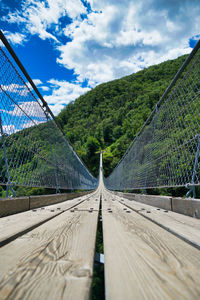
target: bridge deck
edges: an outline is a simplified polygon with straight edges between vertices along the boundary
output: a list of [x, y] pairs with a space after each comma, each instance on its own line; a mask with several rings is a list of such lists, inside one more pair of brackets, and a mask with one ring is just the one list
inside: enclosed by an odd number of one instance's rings
[[0, 248], [0, 299], [88, 299], [90, 294], [90, 288], [92, 279], [94, 255], [99, 204], [99, 197], [96, 199], [95, 193], [72, 209], [66, 211], [31, 231], [17, 238], [8, 244]]
[[200, 249], [200, 220], [180, 214], [175, 213], [167, 210], [165, 210], [148, 205], [139, 203], [134, 201], [130, 201], [126, 199], [115, 196], [118, 200], [129, 208], [133, 210], [148, 219], [172, 233], [182, 239], [196, 247]]
[[5, 217], [0, 220], [0, 246], [5, 244], [19, 236], [49, 220], [69, 209], [77, 205], [81, 202], [88, 198], [88, 196], [85, 196], [68, 201], [58, 204], [31, 210], [21, 213], [10, 216]]
[[0, 219], [0, 242], [0, 299], [24, 299], [41, 300], [46, 299], [50, 300], [65, 299], [90, 299], [94, 260], [96, 234], [100, 203], [101, 201], [102, 209], [105, 272], [105, 281], [106, 299], [116, 300], [120, 299], [198, 299], [200, 295], [200, 279], [199, 275], [200, 265], [200, 221], [193, 218], [153, 207], [145, 204], [125, 199], [106, 190], [103, 184], [101, 173], [99, 188], [91, 194], [72, 200], [30, 211], [6, 217]]
[[[106, 299], [190, 299], [198, 299], [200, 296], [199, 276], [200, 264], [200, 251], [143, 216], [128, 208], [124, 204], [119, 202], [117, 197], [110, 193], [104, 191], [102, 204], [104, 243], [105, 279]], [[163, 213], [158, 211], [160, 224], [162, 223]], [[183, 217], [186, 219], [190, 219], [190, 217]], [[184, 228], [188, 227], [184, 223]], [[195, 240], [195, 234], [192, 239]]]

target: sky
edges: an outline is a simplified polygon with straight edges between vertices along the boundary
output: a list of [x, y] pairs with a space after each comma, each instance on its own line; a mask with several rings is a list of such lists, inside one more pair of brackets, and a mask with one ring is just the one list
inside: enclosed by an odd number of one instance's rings
[[34, 0], [0, 0], [0, 27], [36, 85], [53, 112], [56, 115], [69, 103], [99, 84], [131, 74], [149, 66], [177, 57], [190, 52], [200, 37], [200, 0], [194, 0], [59, 0], [46, 0], [42, 1]]

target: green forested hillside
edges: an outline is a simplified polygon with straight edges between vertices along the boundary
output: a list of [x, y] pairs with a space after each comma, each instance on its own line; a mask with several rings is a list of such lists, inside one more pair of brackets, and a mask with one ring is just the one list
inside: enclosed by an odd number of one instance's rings
[[99, 156], [99, 151], [104, 149], [104, 171], [107, 176], [110, 173], [124, 153], [131, 142], [138, 132], [178, 70], [186, 58], [186, 54], [175, 60], [168, 61], [148, 68], [126, 77], [106, 83], [100, 85], [95, 88], [68, 105], [60, 113], [57, 118], [68, 139], [74, 147], [78, 154], [83, 160], [92, 173], [97, 176], [98, 172]]

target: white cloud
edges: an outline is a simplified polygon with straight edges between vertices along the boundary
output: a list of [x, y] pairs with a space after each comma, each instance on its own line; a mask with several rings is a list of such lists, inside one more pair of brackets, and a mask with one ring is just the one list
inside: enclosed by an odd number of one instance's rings
[[37, 102], [33, 101], [28, 101], [26, 102], [22, 102], [17, 104], [19, 105], [14, 105], [14, 109], [11, 111], [7, 111], [8, 114], [15, 116], [22, 117], [26, 115], [32, 118], [40, 118], [42, 122], [43, 121], [46, 119], [45, 116], [45, 115], [42, 109]]
[[[33, 79], [33, 81], [36, 86], [44, 91], [49, 91], [50, 89], [48, 86], [44, 85], [43, 84], [41, 80], [39, 79]], [[30, 89], [32, 89], [31, 85], [28, 83], [27, 83]]]
[[9, 135], [14, 133], [18, 131], [14, 125], [3, 125], [3, 132]]
[[56, 116], [64, 106], [72, 101], [73, 101], [81, 95], [85, 93], [91, 89], [87, 87], [82, 87], [80, 84], [76, 83], [71, 83], [64, 81], [60, 81], [53, 79], [52, 79], [48, 81], [53, 90], [52, 94], [47, 96], [44, 96], [45, 101], [49, 104], [51, 109]]
[[200, 38], [200, 34], [193, 36], [193, 40], [198, 41]]
[[[33, 89], [30, 83], [28, 82], [26, 82], [26, 85], [14, 83], [7, 85], [1, 85], [2, 90], [0, 90], [0, 93], [4, 91], [3, 90], [8, 92], [13, 93], [20, 95], [20, 97], [25, 97], [31, 92], [29, 91], [33, 91]], [[33, 81], [36, 86], [44, 91], [48, 91], [51, 89], [48, 86], [44, 85], [40, 79], [33, 79]]]
[[14, 33], [7, 31], [3, 31], [4, 34], [9, 41], [13, 44], [23, 44], [23, 41], [24, 43], [26, 39], [24, 34], [18, 33], [19, 32]]
[[30, 121], [23, 123], [20, 124], [21, 127], [20, 128], [16, 128], [15, 125], [11, 124], [7, 125], [3, 125], [3, 132], [9, 135], [19, 131], [23, 129], [29, 128], [33, 126], [38, 125], [42, 123], [46, 122], [46, 120], [42, 120], [40, 121], [34, 120], [34, 122], [32, 121]]
[[[42, 89], [44, 91], [48, 91], [51, 89], [47, 86], [42, 84], [44, 83], [39, 79], [33, 79], [33, 81], [37, 88], [38, 87], [40, 89]], [[31, 91], [33, 91], [33, 89], [30, 83], [28, 82], [26, 82], [26, 84]], [[36, 100], [40, 101], [39, 99]], [[26, 89], [25, 86], [24, 89]], [[27, 92], [28, 94], [28, 89]], [[34, 94], [35, 96], [35, 93]]]
[[[33, 89], [30, 83], [28, 82], [25, 83], [27, 84], [21, 84], [13, 83], [6, 85], [1, 85], [1, 88], [0, 93], [4, 91], [9, 92], [7, 93], [12, 93], [17, 94], [20, 98], [23, 97], [27, 97], [29, 95], [30, 91], [33, 91]], [[36, 86], [40, 86], [38, 87], [44, 90], [47, 91], [50, 89], [47, 87], [42, 85], [42, 82], [38, 79], [33, 79], [33, 83], [34, 82]], [[31, 98], [34, 98], [32, 97], [34, 96], [30, 95]], [[37, 96], [34, 93], [35, 97]]]
[[[13, 84], [5, 85], [1, 85], [2, 91], [1, 89], [0, 93], [4, 91], [3, 90], [10, 93], [15, 93], [20, 95], [20, 97], [26, 97], [30, 91], [29, 89], [31, 89], [32, 89], [32, 88], [28, 82], [26, 87], [26, 85], [16, 84], [18, 83], [11, 83]], [[29, 88], [28, 90], [27, 85]]]
[[64, 1], [63, 0], [59, 1], [62, 3], [63, 8], [65, 7], [67, 13], [70, 18], [74, 20], [77, 18], [79, 18], [81, 14], [85, 14], [86, 13], [86, 9], [81, 0], [68, 0]]
[[42, 84], [41, 80], [39, 79], [33, 79], [34, 84], [37, 86]]
[[33, 35], [36, 34], [43, 40], [48, 38], [54, 40], [58, 43], [56, 36], [48, 31], [51, 27], [52, 23], [53, 24], [57, 25], [56, 29], [59, 30], [59, 19], [67, 14], [71, 19], [79, 18], [81, 14], [86, 13], [86, 7], [82, 4], [81, 0], [47, 0], [43, 1], [33, 0], [27, 0], [22, 2], [22, 6], [21, 11], [9, 12], [8, 16], [4, 16], [3, 20], [11, 23], [24, 24], [27, 31]]
[[183, 54], [188, 53], [192, 50], [188, 45], [189, 38], [199, 34], [200, 22], [200, 6], [197, 0], [191, 1], [187, 0], [167, 1], [146, 0], [134, 1], [126, 0], [122, 1], [106, 0], [99, 1], [95, 0], [87, 0], [91, 5], [93, 12], [89, 14], [87, 19], [77, 21], [65, 27], [65, 34], [70, 37], [72, 41], [57, 47], [60, 52], [60, 56], [57, 61], [62, 64], [67, 68], [72, 69], [77, 74], [80, 81], [88, 80], [90, 86], [127, 75], [149, 66], [163, 61], [167, 59], [172, 59]]
[[55, 116], [59, 114], [64, 107], [65, 105], [57, 103], [53, 104], [50, 104], [49, 106], [51, 110]]
[[39, 86], [41, 87], [38, 87], [44, 91], [49, 91], [50, 90], [48, 86]]
[[46, 120], [39, 121], [35, 120], [34, 122], [32, 121], [27, 122], [22, 125], [22, 129], [29, 128], [33, 126], [38, 125], [42, 123], [46, 122]]
[[[199, 0], [179, 0], [173, 1], [159, 0], [125, 0], [121, 1], [111, 0], [86, 0], [91, 6], [91, 10], [89, 14], [81, 0], [28, 0], [23, 2], [21, 11], [16, 11], [3, 18], [8, 22], [19, 24], [24, 26], [24, 34], [28, 32], [33, 35], [37, 35], [42, 39], [51, 39], [57, 43], [52, 43], [60, 53], [57, 62], [69, 69], [72, 69], [77, 76], [77, 82], [69, 83], [65, 81], [51, 80], [45, 85], [40, 81], [36, 82], [37, 86], [44, 91], [48, 91], [52, 87], [52, 94], [44, 97], [50, 105], [55, 115], [65, 105], [79, 96], [89, 90], [89, 88], [83, 88], [81, 83], [87, 80], [89, 87], [93, 87], [100, 83], [121, 77], [130, 74], [150, 65], [156, 64], [168, 59], [173, 59], [192, 50], [189, 46], [188, 42], [190, 38], [198, 39], [200, 37], [199, 33], [200, 23], [200, 9]], [[61, 18], [68, 15], [72, 21], [64, 30], [61, 27]], [[57, 40], [64, 35], [72, 40], [63, 44]], [[81, 18], [81, 14], [87, 14], [87, 18]]]

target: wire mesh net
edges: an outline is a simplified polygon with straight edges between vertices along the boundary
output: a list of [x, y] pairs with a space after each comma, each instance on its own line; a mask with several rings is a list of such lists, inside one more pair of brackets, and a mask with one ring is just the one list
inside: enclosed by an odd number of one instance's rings
[[142, 189], [160, 187], [166, 187], [185, 186], [186, 184], [195, 185], [200, 185], [199, 157], [200, 137], [200, 51], [199, 49], [183, 70], [170, 91], [156, 107], [150, 118], [146, 123], [141, 131], [136, 137], [127, 151], [119, 163], [110, 175], [104, 179], [107, 188], [115, 190], [125, 190]]
[[94, 189], [97, 185], [97, 179], [93, 177], [84, 165], [68, 142], [55, 122], [50, 116], [48, 106], [45, 107], [42, 102], [37, 96], [29, 83], [26, 82], [26, 79], [12, 60], [6, 48], [0, 47], [0, 184], [11, 185], [17, 185], [33, 187], [44, 187], [68, 189]]

